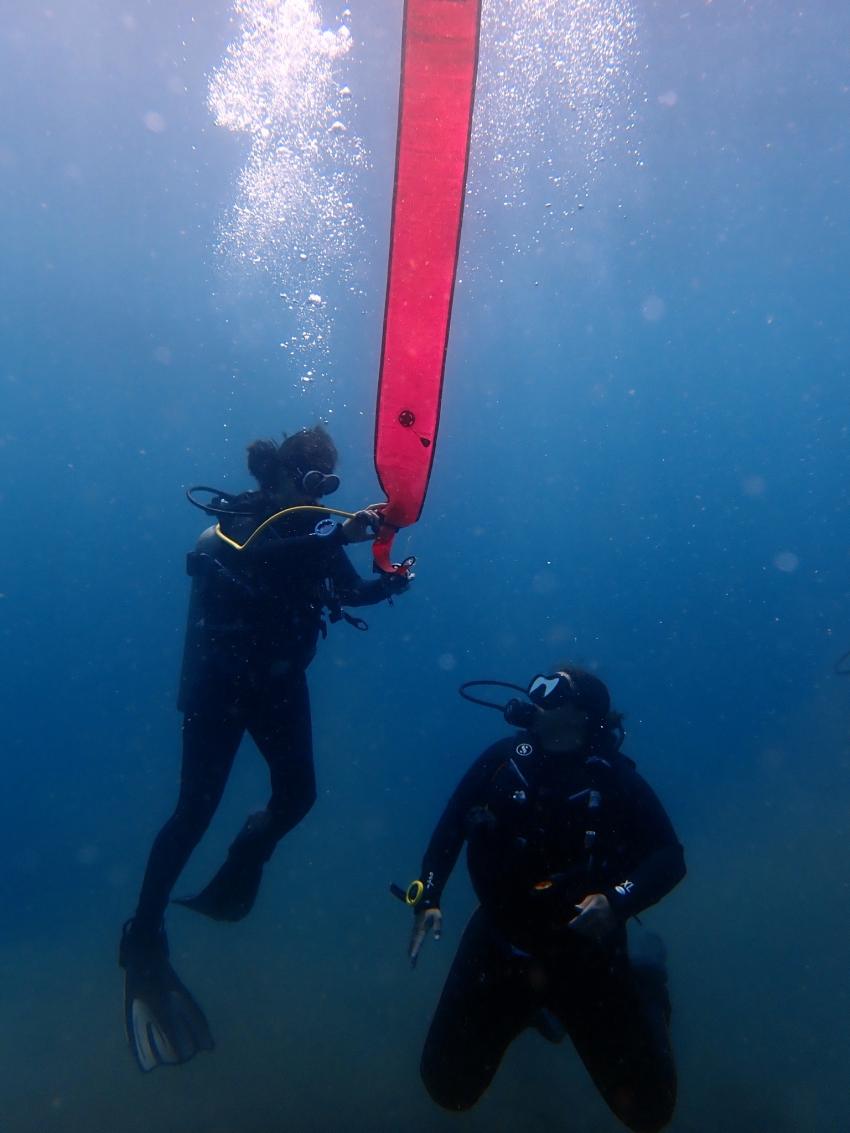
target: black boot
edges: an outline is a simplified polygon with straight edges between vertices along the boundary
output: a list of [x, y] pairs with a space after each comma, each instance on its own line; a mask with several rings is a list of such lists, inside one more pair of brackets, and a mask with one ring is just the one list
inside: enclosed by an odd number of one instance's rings
[[253, 908], [261, 882], [263, 867], [270, 853], [267, 842], [267, 836], [270, 819], [266, 811], [251, 815], [229, 849], [226, 861], [206, 887], [194, 897], [176, 899], [175, 903], [219, 921], [235, 922], [244, 918]]

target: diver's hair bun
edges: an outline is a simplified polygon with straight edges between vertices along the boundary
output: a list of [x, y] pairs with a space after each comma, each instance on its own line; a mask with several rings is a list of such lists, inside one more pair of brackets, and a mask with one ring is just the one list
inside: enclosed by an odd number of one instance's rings
[[270, 489], [274, 487], [279, 470], [278, 446], [274, 441], [261, 439], [251, 442], [247, 448], [247, 463], [249, 472], [257, 481], [261, 489]]
[[328, 475], [334, 472], [338, 458], [337, 450], [328, 432], [321, 424], [304, 428], [291, 435], [285, 435], [278, 451], [278, 460], [281, 466], [287, 470], [304, 472], [314, 469]]
[[291, 475], [316, 470], [328, 475], [334, 472], [338, 457], [336, 448], [327, 430], [321, 424], [308, 428], [304, 428], [292, 435], [285, 435], [280, 445], [272, 440], [260, 439], [253, 441], [247, 448], [247, 461], [249, 472], [258, 482], [261, 490], [275, 490], [282, 472]]

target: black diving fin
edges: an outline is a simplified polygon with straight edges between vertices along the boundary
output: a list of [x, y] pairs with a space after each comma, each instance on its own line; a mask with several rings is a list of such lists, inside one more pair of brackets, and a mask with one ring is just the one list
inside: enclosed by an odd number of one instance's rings
[[168, 950], [164, 932], [160, 931], [153, 939], [138, 939], [133, 932], [133, 921], [124, 926], [118, 963], [125, 971], [125, 1027], [131, 1051], [140, 1069], [146, 1073], [160, 1066], [182, 1064], [202, 1051], [213, 1051], [214, 1041], [203, 1011], [175, 973], [168, 960]]

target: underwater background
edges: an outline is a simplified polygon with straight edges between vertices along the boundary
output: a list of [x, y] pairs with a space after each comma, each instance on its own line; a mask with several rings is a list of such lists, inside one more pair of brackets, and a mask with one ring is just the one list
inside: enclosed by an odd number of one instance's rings
[[[565, 658], [597, 668], [626, 717], [626, 750], [663, 799], [687, 851], [688, 879], [642, 921], [668, 944], [680, 1083], [676, 1133], [833, 1131], [849, 1128], [850, 680], [834, 671], [850, 642], [848, 451], [850, 326], [850, 7], [807, 0], [487, 1], [464, 240], [434, 472], [421, 522], [398, 537], [395, 551], [418, 556], [416, 583], [394, 606], [368, 610], [369, 634], [333, 626], [310, 671], [320, 799], [308, 817], [279, 847], [250, 920], [221, 926], [176, 909], [167, 921], [174, 966], [205, 1008], [218, 1048], [187, 1065], [142, 1077], [125, 1048], [117, 951], [121, 923], [132, 913], [150, 843], [177, 798], [180, 733], [175, 697], [188, 589], [184, 555], [206, 523], [182, 496], [188, 484], [248, 488], [243, 449], [250, 440], [326, 420], [342, 453], [341, 507], [379, 500], [371, 450], [394, 159], [401, 6], [384, 0], [352, 0], [350, 12], [298, 1], [61, 0], [5, 6], [0, 34], [0, 229], [2, 233], [0, 459], [4, 791], [0, 792], [0, 1128], [5, 1133], [265, 1133], [272, 1130], [618, 1130], [569, 1044], [555, 1048], [529, 1032], [512, 1045], [487, 1096], [463, 1118], [440, 1112], [421, 1087], [417, 1065], [429, 1019], [473, 900], [461, 861], [445, 894], [443, 941], [429, 941], [414, 973], [405, 958], [409, 918], [387, 887], [415, 876], [431, 828], [462, 771], [504, 728], [498, 716], [459, 700], [458, 682], [487, 676], [519, 682]], [[266, 798], [264, 766], [246, 740], [221, 809], [176, 890], [192, 893], [210, 876], [245, 816]], [[366, 548], [351, 553], [364, 575], [371, 566]]]

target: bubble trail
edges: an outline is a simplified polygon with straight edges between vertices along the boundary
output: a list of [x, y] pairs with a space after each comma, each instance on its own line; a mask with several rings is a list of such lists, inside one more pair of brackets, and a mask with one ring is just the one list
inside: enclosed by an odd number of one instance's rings
[[[560, 226], [563, 218], [581, 209], [593, 178], [609, 150], [634, 127], [635, 111], [631, 74], [637, 39], [637, 26], [631, 0], [511, 0], [484, 0], [481, 48], [472, 152], [471, 182], [474, 207], [485, 221], [492, 209], [517, 215], [523, 210], [535, 210], [535, 223], [544, 229]], [[534, 194], [545, 193], [538, 202]]]
[[235, 0], [234, 15], [240, 30], [209, 82], [208, 103], [217, 125], [250, 138], [250, 152], [238, 179], [237, 199], [220, 233], [219, 250], [237, 262], [261, 267], [273, 276], [297, 330], [281, 344], [302, 364], [302, 381], [309, 381], [327, 356], [333, 306], [315, 301], [326, 292], [329, 280], [346, 280], [351, 272], [357, 233], [364, 227], [352, 201], [354, 173], [367, 162], [362, 142], [345, 121], [352, 104], [351, 91], [341, 77], [341, 64], [352, 48], [352, 34], [345, 24], [334, 31], [323, 29], [314, 0]]

